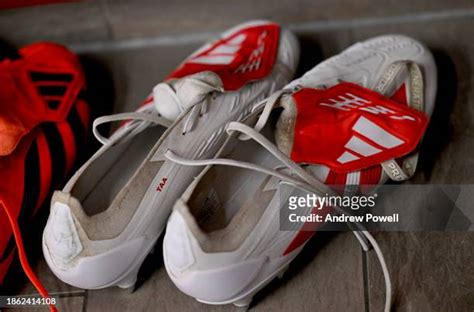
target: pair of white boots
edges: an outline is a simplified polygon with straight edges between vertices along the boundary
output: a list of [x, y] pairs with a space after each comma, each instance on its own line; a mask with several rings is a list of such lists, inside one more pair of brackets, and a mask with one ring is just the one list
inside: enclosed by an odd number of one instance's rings
[[[113, 286], [132, 287], [142, 263], [166, 227], [163, 249], [164, 261], [169, 276], [180, 290], [204, 303], [247, 305], [254, 294], [282, 272], [302, 249], [313, 232], [306, 232], [299, 223], [293, 231], [281, 231], [279, 217], [285, 198], [294, 193], [334, 194], [334, 188], [327, 185], [338, 184], [340, 192], [349, 192], [359, 185], [384, 183], [389, 177], [396, 180], [408, 179], [415, 171], [417, 158], [414, 151], [425, 130], [427, 119], [433, 109], [436, 87], [436, 68], [431, 54], [422, 44], [408, 37], [396, 35], [378, 37], [353, 45], [344, 52], [321, 63], [301, 77], [291, 82], [300, 58], [297, 38], [289, 30], [269, 21], [255, 21], [236, 26], [193, 54], [164, 82], [155, 87], [152, 95], [137, 112], [102, 117], [94, 122], [94, 132], [103, 145], [75, 174], [62, 191], [55, 192], [43, 238], [44, 255], [50, 268], [59, 279], [76, 287], [94, 289]], [[387, 310], [390, 305], [391, 286], [381, 252], [368, 232], [354, 232], [365, 248], [371, 243], [381, 259], [387, 283]], [[102, 123], [129, 119], [109, 138], [102, 137], [96, 127]]]

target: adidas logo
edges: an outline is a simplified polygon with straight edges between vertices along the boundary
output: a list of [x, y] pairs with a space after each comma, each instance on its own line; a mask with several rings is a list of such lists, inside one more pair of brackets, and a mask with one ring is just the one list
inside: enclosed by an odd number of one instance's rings
[[405, 142], [404, 141], [385, 130], [365, 117], [360, 117], [351, 129], [360, 136], [353, 135], [345, 145], [344, 148], [346, 149], [337, 160], [339, 163], [343, 164], [380, 153], [385, 149], [391, 149], [401, 145]]
[[[243, 43], [247, 38], [246, 34], [240, 34], [229, 40], [229, 41], [217, 46], [206, 54], [197, 56], [187, 61], [190, 63], [212, 65], [229, 65], [234, 61], [239, 54]], [[267, 31], [261, 33], [257, 41], [257, 46], [250, 54], [247, 60], [244, 61], [235, 71], [235, 73], [244, 73], [258, 70], [262, 62], [263, 54], [265, 50], [265, 40], [267, 36]]]
[[213, 65], [227, 65], [232, 63], [237, 55], [240, 49], [242, 44], [246, 38], [246, 34], [241, 34], [223, 44], [219, 45], [212, 50], [208, 52], [204, 55], [197, 56], [187, 61], [191, 63]]

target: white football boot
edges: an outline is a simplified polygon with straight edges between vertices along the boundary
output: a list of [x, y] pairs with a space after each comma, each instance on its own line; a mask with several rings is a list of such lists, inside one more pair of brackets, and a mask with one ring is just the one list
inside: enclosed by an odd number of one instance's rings
[[[417, 136], [406, 140], [418, 145], [434, 105], [436, 86], [436, 67], [431, 53], [418, 41], [399, 35], [378, 37], [355, 44], [342, 53], [323, 62], [264, 101], [256, 105], [251, 116], [244, 122], [232, 122], [227, 129], [229, 136], [220, 158], [205, 160], [190, 159], [170, 150], [165, 156], [183, 165], [196, 166], [208, 165], [177, 202], [169, 219], [163, 245], [165, 266], [170, 277], [180, 290], [202, 302], [210, 304], [234, 304], [238, 306], [248, 305], [255, 293], [284, 271], [304, 246], [315, 231], [305, 231], [302, 224], [295, 224], [293, 230], [280, 231], [280, 210], [284, 208], [284, 201], [290, 194], [338, 194], [327, 184], [339, 184], [345, 194], [359, 185], [383, 183], [388, 177], [399, 180], [410, 177], [416, 168], [416, 151], [382, 128], [379, 124], [390, 126], [392, 122], [401, 129], [412, 127], [408, 122], [417, 121], [414, 128]], [[386, 312], [390, 308], [391, 288], [389, 276], [381, 251], [373, 237], [366, 231], [354, 232], [366, 251], [369, 243], [373, 246], [382, 265], [387, 288]], [[385, 97], [379, 106], [356, 93], [345, 93], [318, 105], [314, 97], [325, 96], [340, 87], [354, 89], [365, 96]], [[365, 167], [345, 173], [338, 173], [326, 165], [304, 161], [294, 162], [293, 157], [299, 154], [309, 157], [322, 156], [321, 162], [344, 168], [357, 168], [352, 165], [362, 161]], [[341, 136], [360, 129], [354, 126], [365, 122], [367, 127], [361, 127], [367, 137], [379, 141], [370, 145], [361, 134], [349, 144], [339, 146]], [[401, 165], [386, 157], [399, 155], [399, 148], [410, 148], [410, 154], [404, 150]], [[311, 151], [318, 148], [323, 140], [327, 149], [315, 154], [305, 154], [305, 148]], [[380, 155], [384, 156], [383, 163], [375, 160], [375, 165], [366, 168]], [[334, 159], [328, 158], [332, 149], [338, 149]], [[396, 175], [390, 166], [394, 163], [400, 172]], [[322, 128], [322, 137], [312, 137]], [[276, 124], [269, 121], [271, 116], [278, 118]], [[340, 128], [326, 132], [326, 126]], [[302, 215], [310, 214], [312, 208], [308, 208]], [[398, 109], [406, 115], [396, 115]], [[344, 112], [348, 118], [338, 118]], [[310, 141], [304, 141], [307, 134]]]
[[[134, 113], [126, 113], [98, 118], [94, 123], [94, 134], [104, 144], [73, 176], [62, 191], [56, 191], [52, 199], [50, 215], [43, 236], [43, 252], [49, 266], [56, 276], [64, 282], [80, 288], [95, 289], [113, 286], [128, 288], [134, 286], [140, 266], [164, 229], [174, 203], [203, 168], [182, 166], [164, 158], [164, 154], [168, 149], [192, 159], [211, 158], [215, 156], [226, 136], [224, 129], [229, 122], [242, 120], [248, 115], [253, 105], [290, 82], [297, 66], [299, 55], [299, 47], [294, 34], [274, 23], [266, 21], [254, 21], [237, 26], [224, 33], [216, 40], [204, 46], [182, 63], [165, 81], [154, 88], [152, 100]], [[109, 138], [102, 137], [96, 128], [99, 124], [118, 120], [129, 120]]]

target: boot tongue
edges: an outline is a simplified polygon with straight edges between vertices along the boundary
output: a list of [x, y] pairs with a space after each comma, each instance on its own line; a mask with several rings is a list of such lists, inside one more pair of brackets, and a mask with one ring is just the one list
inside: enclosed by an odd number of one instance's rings
[[324, 90], [304, 88], [281, 100], [280, 105], [284, 109], [276, 125], [275, 137], [276, 143], [279, 149], [298, 163], [313, 164], [322, 164], [337, 172], [350, 172], [370, 167], [384, 162], [388, 160], [401, 157], [413, 151], [419, 143], [429, 121], [425, 114], [410, 107], [397, 102], [374, 91], [352, 83], [344, 82]]
[[209, 71], [205, 71], [178, 79], [167, 81], [168, 82], [158, 84], [153, 90], [154, 103], [157, 110], [164, 118], [174, 121], [184, 111], [191, 106], [202, 100], [208, 94], [213, 91], [223, 91], [223, 83], [219, 76], [213, 72]]
[[[423, 110], [413, 103], [416, 96], [409, 96], [407, 99], [407, 94], [413, 94], [414, 90], [411, 73], [407, 63], [393, 63], [386, 71], [378, 81], [374, 81], [365, 87], [373, 90], [395, 101], [404, 106], [408, 105], [419, 110]], [[281, 98], [279, 105], [283, 110], [276, 124], [275, 139], [277, 145], [280, 150], [290, 157], [293, 146], [295, 135], [295, 128], [298, 109], [294, 97], [288, 95]], [[313, 88], [318, 89], [327, 84], [333, 86], [338, 83], [331, 84], [330, 81], [324, 81], [324, 84], [320, 81], [313, 82], [307, 78], [304, 84], [297, 82], [304, 88]]]

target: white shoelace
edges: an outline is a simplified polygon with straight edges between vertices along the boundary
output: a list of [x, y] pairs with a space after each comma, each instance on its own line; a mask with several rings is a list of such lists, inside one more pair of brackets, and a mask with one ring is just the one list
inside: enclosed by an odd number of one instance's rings
[[158, 115], [152, 104], [148, 104], [142, 109], [135, 112], [122, 113], [104, 116], [96, 118], [93, 123], [93, 133], [96, 139], [104, 145], [113, 141], [114, 134], [109, 138], [102, 136], [98, 130], [98, 126], [103, 124], [112, 122], [130, 120], [130, 122], [125, 124], [122, 129], [124, 132], [122, 139], [122, 143], [128, 140], [147, 128], [152, 124], [157, 124], [168, 128], [172, 122]]
[[[140, 108], [135, 112], [121, 113], [103, 116], [95, 119], [93, 123], [93, 133], [97, 140], [104, 145], [110, 143], [112, 140], [114, 145], [119, 141], [123, 143], [132, 138], [153, 124], [162, 126], [167, 128], [174, 122], [162, 117], [157, 111], [153, 102]], [[199, 85], [205, 92], [192, 103], [186, 103], [188, 107], [192, 107], [183, 125], [182, 134], [186, 134], [192, 130], [196, 120], [207, 112], [208, 103], [205, 98], [217, 92], [222, 92], [222, 88], [212, 85], [208, 83], [192, 77], [187, 77], [186, 79], [192, 80], [194, 84]], [[98, 126], [107, 123], [126, 120], [130, 121], [120, 128], [109, 138], [102, 136], [98, 130]], [[168, 83], [165, 82], [158, 85], [173, 98], [174, 98], [182, 111], [186, 111], [186, 106], [181, 103], [175, 92]]]
[[[259, 109], [264, 102], [265, 106], [254, 128], [248, 126], [239, 122], [230, 122], [227, 128], [227, 132], [230, 136], [235, 132], [241, 133], [238, 138], [244, 140], [253, 139], [284, 164], [283, 168], [287, 168], [294, 175], [289, 175], [277, 170], [268, 168], [251, 163], [231, 159], [221, 158], [197, 160], [182, 158], [169, 149], [165, 154], [166, 158], [181, 165], [194, 166], [221, 165], [237, 167], [252, 170], [277, 177], [284, 183], [288, 183], [308, 192], [317, 194], [323, 196], [327, 194], [337, 195], [331, 188], [310, 174], [283, 153], [271, 142], [263, 136], [260, 132], [265, 125], [275, 104], [282, 95], [292, 91], [287, 90], [282, 90], [256, 105], [253, 111]], [[353, 223], [358, 230], [353, 232], [365, 252], [369, 250], [367, 240], [375, 251], [383, 272], [385, 282], [386, 290], [385, 312], [390, 312], [392, 289], [390, 277], [383, 253], [374, 237], [359, 223]], [[341, 213], [350, 214], [340, 207], [333, 207], [337, 212]]]

